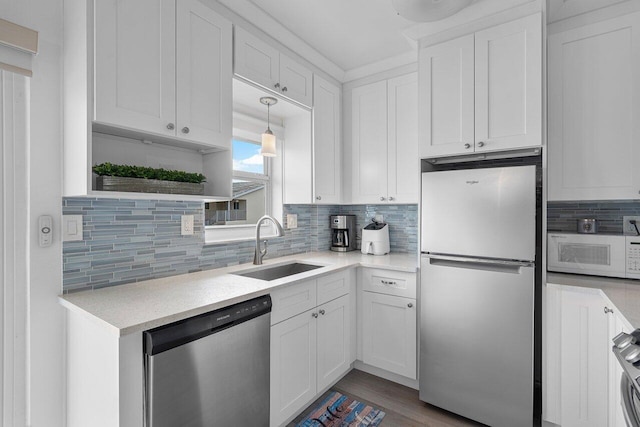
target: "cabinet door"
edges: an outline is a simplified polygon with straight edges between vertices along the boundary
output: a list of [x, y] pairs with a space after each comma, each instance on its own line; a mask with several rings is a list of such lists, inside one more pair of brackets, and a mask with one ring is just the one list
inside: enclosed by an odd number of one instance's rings
[[[623, 374], [623, 370], [613, 352], [609, 350], [609, 401], [608, 405], [609, 413], [609, 427], [627, 427], [622, 408], [622, 400], [620, 384], [621, 378]], [[613, 344], [611, 340], [617, 335], [622, 332], [629, 333], [633, 332], [633, 327], [618, 313], [614, 309], [614, 313], [609, 315], [609, 336], [608, 347], [610, 350]]]
[[129, 1], [123, 0], [95, 1], [95, 121], [124, 128], [171, 136], [175, 135], [175, 1], [155, 0]]
[[563, 427], [597, 427], [606, 426], [608, 421], [608, 369], [610, 346], [608, 340], [609, 334], [607, 314], [604, 313], [604, 299], [596, 294], [578, 292], [564, 291], [562, 295], [561, 322], [561, 423]]
[[422, 49], [419, 54], [420, 102], [420, 157], [424, 158], [460, 154], [473, 151], [474, 143], [474, 35], [469, 35]]
[[420, 167], [420, 160], [418, 146], [418, 77], [416, 72], [388, 80], [388, 83], [388, 183], [388, 202], [405, 203], [418, 203], [419, 199]]
[[234, 54], [234, 73], [237, 75], [271, 90], [277, 90], [276, 84], [278, 84], [279, 74], [279, 53], [276, 49], [239, 27], [235, 25]]
[[386, 201], [387, 193], [387, 81], [382, 81], [352, 89], [352, 203], [377, 203]]
[[341, 168], [341, 92], [340, 88], [315, 75], [314, 83], [313, 130], [313, 148], [314, 166], [313, 171], [314, 203], [325, 204], [335, 204], [341, 202]]
[[313, 75], [312, 71], [296, 62], [285, 55], [280, 54], [279, 59], [279, 77], [280, 91], [283, 95], [304, 105], [311, 107], [313, 104], [312, 99], [313, 79]]
[[337, 299], [316, 308], [319, 314], [317, 328], [317, 381], [318, 391], [331, 385], [350, 369], [351, 361], [350, 310], [349, 295], [345, 295]]
[[303, 313], [271, 327], [271, 334], [270, 409], [270, 426], [281, 426], [287, 419], [295, 414], [311, 401], [315, 397], [317, 388], [316, 375], [317, 367], [316, 363], [317, 321], [312, 315], [317, 313], [317, 308]]
[[363, 292], [362, 348], [363, 362], [368, 364], [412, 379], [416, 379], [417, 362], [416, 349], [417, 338], [416, 331], [417, 314], [416, 309], [416, 300], [412, 299], [369, 292]]
[[541, 13], [530, 16], [475, 33], [475, 141], [476, 151], [490, 151], [542, 145], [542, 54]]
[[232, 29], [231, 22], [220, 16], [197, 0], [177, 1], [176, 19], [177, 95], [177, 136], [207, 145], [230, 148], [232, 122]]
[[549, 200], [582, 200], [637, 199], [640, 188], [640, 170], [635, 163], [640, 155], [640, 146], [637, 142], [640, 137], [640, 81], [637, 77], [640, 73], [640, 13], [634, 13], [549, 36], [548, 91]]

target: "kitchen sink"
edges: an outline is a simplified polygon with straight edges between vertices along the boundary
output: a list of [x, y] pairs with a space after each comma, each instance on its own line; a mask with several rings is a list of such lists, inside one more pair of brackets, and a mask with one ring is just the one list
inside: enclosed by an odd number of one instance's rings
[[295, 262], [292, 263], [280, 265], [253, 270], [233, 273], [231, 274], [268, 281], [275, 280], [281, 278], [301, 273], [323, 267], [324, 266]]

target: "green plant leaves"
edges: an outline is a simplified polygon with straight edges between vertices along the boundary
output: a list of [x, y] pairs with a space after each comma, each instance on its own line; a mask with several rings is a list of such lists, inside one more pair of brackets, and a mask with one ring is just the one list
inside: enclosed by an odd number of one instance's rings
[[93, 172], [100, 176], [109, 176], [124, 177], [152, 179], [169, 181], [195, 183], [201, 183], [206, 181], [206, 177], [199, 173], [190, 173], [182, 171], [172, 170], [168, 170], [160, 168], [154, 168], [138, 166], [122, 165], [118, 165], [107, 162], [92, 166]]

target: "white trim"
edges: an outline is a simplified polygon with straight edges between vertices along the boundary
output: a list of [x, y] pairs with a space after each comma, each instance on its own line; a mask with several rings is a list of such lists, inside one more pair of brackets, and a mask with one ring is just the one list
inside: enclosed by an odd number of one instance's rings
[[28, 152], [29, 144], [28, 118], [29, 80], [25, 77], [0, 70], [0, 168], [2, 176], [0, 176], [0, 276], [2, 283], [2, 295], [0, 299], [0, 316], [3, 320], [1, 334], [0, 351], [2, 359], [2, 396], [0, 411], [2, 421], [4, 426], [27, 425], [28, 381], [28, 366], [29, 356], [27, 336], [28, 332], [27, 305], [29, 274], [29, 172]]
[[343, 83], [348, 82], [400, 67], [411, 64], [417, 64], [418, 57], [418, 53], [417, 49], [408, 52], [361, 67], [350, 70], [345, 73]]

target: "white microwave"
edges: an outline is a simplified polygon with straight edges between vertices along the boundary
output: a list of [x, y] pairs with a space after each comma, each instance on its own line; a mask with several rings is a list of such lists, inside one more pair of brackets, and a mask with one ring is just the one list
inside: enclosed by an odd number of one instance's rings
[[556, 233], [548, 233], [547, 262], [548, 271], [626, 278], [640, 279], [640, 236]]

